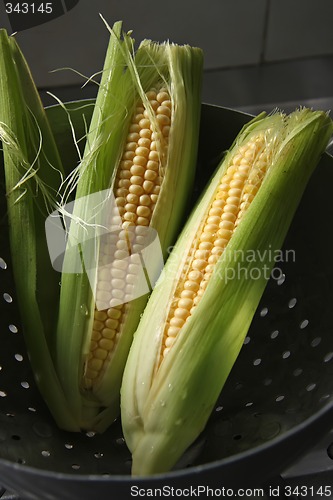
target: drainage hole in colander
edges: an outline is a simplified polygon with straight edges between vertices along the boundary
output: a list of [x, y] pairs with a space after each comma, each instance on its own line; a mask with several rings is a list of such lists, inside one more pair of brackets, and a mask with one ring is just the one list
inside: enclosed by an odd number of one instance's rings
[[223, 410], [223, 406], [217, 406], [215, 410], [217, 412], [221, 412]]
[[278, 286], [280, 286], [285, 282], [286, 276], [285, 274], [282, 274], [280, 278], [276, 281], [278, 282], [276, 282]]
[[283, 359], [287, 359], [291, 356], [291, 352], [287, 350], [288, 351], [285, 351], [282, 353], [282, 357]]
[[30, 387], [30, 384], [26, 381], [22, 381], [20, 384], [22, 388], [27, 389], [31, 388]]
[[5, 292], [3, 295], [4, 300], [8, 303], [12, 303], [13, 302], [13, 298], [12, 297], [9, 293]]
[[323, 359], [325, 363], [331, 361], [333, 358], [333, 352], [331, 352], [327, 353], [324, 357], [324, 359]]
[[322, 337], [317, 337], [313, 339], [310, 344], [312, 347], [316, 347], [320, 344], [322, 339], [320, 338]]
[[115, 443], [119, 446], [124, 446], [125, 444], [125, 439], [122, 437], [118, 438], [115, 441]]
[[233, 436], [233, 439], [236, 440], [241, 440], [243, 436], [241, 434], [237, 434]]
[[96, 434], [95, 432], [91, 431], [90, 431], [86, 433], [86, 436], [90, 438], [94, 437]]
[[279, 334], [279, 331], [278, 330], [274, 330], [270, 335], [270, 338], [273, 339], [277, 338]]
[[7, 397], [7, 393], [4, 391], [0, 390], [0, 397]]
[[298, 368], [293, 371], [293, 375], [296, 377], [300, 376], [303, 372], [303, 369], [299, 368]]
[[11, 439], [18, 441], [21, 440], [21, 437], [18, 435], [13, 435], [12, 434]]
[[4, 259], [0, 257], [0, 269], [5, 270], [7, 269], [7, 264]]
[[265, 307], [261, 309], [260, 313], [260, 317], [265, 317], [268, 313], [268, 309], [269, 308]]
[[312, 383], [306, 386], [306, 391], [310, 392], [316, 388], [316, 383]]
[[304, 319], [304, 321], [303, 319], [299, 325], [300, 329], [304, 329], [305, 328], [309, 325], [309, 321], [308, 319]]
[[49, 457], [50, 457], [51, 453], [49, 450], [43, 450], [41, 453], [42, 456], [46, 458]]
[[259, 358], [258, 358], [254, 360], [253, 363], [254, 366], [259, 366], [261, 364], [262, 360]]
[[288, 305], [288, 306], [290, 309], [295, 307], [296, 303], [297, 303], [297, 299], [295, 298], [293, 298], [289, 300]]
[[72, 466], [71, 466], [73, 470], [79, 470], [80, 469], [80, 465], [78, 464], [72, 464]]
[[17, 353], [16, 353], [14, 357], [15, 357], [16, 361], [21, 362], [23, 361], [23, 356], [21, 354]]
[[36, 408], [32, 407], [28, 407], [28, 410], [31, 412], [36, 413], [37, 412]]
[[104, 454], [101, 452], [97, 452], [95, 453], [94, 454], [94, 458], [99, 459], [103, 458]]
[[249, 343], [251, 339], [249, 336], [247, 336], [244, 341], [244, 345], [250, 344]]
[[6, 417], [10, 418], [14, 418], [15, 416], [15, 414], [13, 413], [6, 413]]
[[245, 405], [245, 407], [249, 407], [253, 406], [254, 403], [252, 402], [247, 402]]
[[275, 400], [276, 402], [280, 402], [284, 400], [285, 398], [285, 396], [284, 395], [280, 395], [276, 397]]
[[266, 386], [267, 386], [271, 385], [272, 381], [272, 379], [270, 378], [266, 378], [263, 380], [263, 384]]
[[12, 333], [16, 333], [14, 334], [18, 333], [18, 328], [15, 326], [17, 325], [11, 324], [8, 327], [10, 332]]
[[66, 449], [71, 450], [74, 448], [74, 445], [70, 443], [65, 443], [65, 445], [64, 445]]

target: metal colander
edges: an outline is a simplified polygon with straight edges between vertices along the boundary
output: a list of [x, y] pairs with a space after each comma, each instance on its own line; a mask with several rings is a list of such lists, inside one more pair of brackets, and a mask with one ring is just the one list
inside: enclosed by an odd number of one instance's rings
[[[270, 279], [247, 336], [242, 351], [222, 392], [205, 430], [182, 458], [173, 472], [148, 479], [130, 479], [131, 457], [123, 438], [119, 420], [103, 435], [67, 433], [58, 429], [36, 388], [26, 352], [16, 299], [9, 251], [3, 178], [0, 178], [1, 199], [0, 250], [0, 483], [25, 498], [66, 500], [91, 498], [95, 494], [103, 497], [130, 498], [131, 485], [147, 487], [198, 485], [257, 485], [279, 473], [302, 454], [333, 426], [333, 267], [331, 258], [332, 232], [330, 220], [331, 208], [331, 187], [333, 183], [333, 158], [325, 154], [308, 186], [286, 239], [282, 255], [289, 256], [276, 264], [278, 268], [274, 279]], [[210, 176], [222, 151], [228, 147], [243, 124], [250, 119], [249, 115], [218, 107], [203, 105], [196, 191], [194, 199]], [[66, 115], [57, 106], [48, 110], [66, 164], [76, 162], [74, 148], [65, 147], [70, 137]], [[72, 110], [72, 118], [83, 131], [82, 112]]]

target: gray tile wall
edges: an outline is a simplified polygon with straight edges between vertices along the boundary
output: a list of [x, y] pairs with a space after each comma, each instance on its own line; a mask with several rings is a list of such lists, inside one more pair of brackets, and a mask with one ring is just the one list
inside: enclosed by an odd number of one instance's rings
[[329, 54], [333, 53], [333, 0], [269, 0], [269, 12], [267, 26], [267, 34], [264, 57], [266, 61], [273, 61]]
[[[243, 66], [302, 57], [333, 54], [333, 0], [171, 0], [161, 3], [151, 0], [80, 0], [79, 4], [71, 11], [64, 16], [45, 24], [17, 34], [17, 38], [28, 60], [37, 83], [41, 87], [45, 87], [83, 83], [84, 79], [69, 69], [49, 73], [53, 70], [61, 68], [72, 68], [88, 76], [101, 69], [108, 39], [108, 33], [97, 13], [101, 12], [110, 24], [119, 19], [124, 19], [124, 29], [133, 29], [135, 38], [139, 40], [146, 38], [162, 41], [168, 38], [176, 43], [188, 43], [202, 47], [205, 53], [205, 66], [206, 70]], [[0, 26], [9, 27], [0, 5]]]

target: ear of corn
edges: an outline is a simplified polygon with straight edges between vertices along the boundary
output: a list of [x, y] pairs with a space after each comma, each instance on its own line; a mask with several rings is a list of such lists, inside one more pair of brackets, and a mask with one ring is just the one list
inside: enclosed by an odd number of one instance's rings
[[[44, 222], [62, 176], [62, 165], [38, 94], [26, 63], [14, 39], [8, 36], [5, 30], [0, 30], [0, 138], [2, 142], [6, 187], [10, 242], [17, 298], [20, 309], [26, 343], [36, 380], [41, 392], [59, 425], [64, 426], [72, 430], [79, 430], [69, 412], [63, 392], [56, 373], [50, 351], [52, 329], [57, 313], [58, 302], [59, 276], [52, 270], [44, 234]], [[54, 305], [50, 311], [49, 303]]]
[[[173, 467], [182, 454], [203, 429], [229, 373], [238, 355], [274, 263], [270, 261], [267, 250], [280, 249], [308, 180], [326, 146], [332, 131], [332, 122], [325, 113], [301, 109], [287, 117], [280, 113], [267, 117], [260, 116], [244, 128], [216, 172], [184, 229], [151, 296], [135, 335], [126, 366], [121, 391], [121, 410], [124, 435], [133, 457], [132, 473], [137, 476], [164, 472]], [[254, 251], [258, 259], [250, 261], [246, 259], [248, 251]], [[247, 276], [237, 274], [239, 267], [246, 268]], [[259, 267], [259, 272], [251, 280], [251, 272]]]
[[[158, 235], [164, 256], [175, 238], [181, 222], [194, 177], [199, 124], [202, 54], [199, 49], [166, 43], [161, 45], [148, 41], [142, 42], [134, 56], [132, 39], [126, 34], [121, 41], [121, 24], [117, 22], [111, 31], [110, 43], [83, 158], [78, 170], [76, 198], [68, 234], [68, 243], [63, 268], [59, 316], [57, 327], [57, 369], [71, 410], [82, 427], [101, 431], [118, 415], [121, 378], [133, 335], [147, 300], [147, 293], [136, 299], [135, 289], [145, 279], [145, 270], [140, 269], [142, 256], [148, 243], [147, 229], [154, 229]], [[73, 251], [88, 235], [90, 247], [79, 246], [81, 252]], [[86, 272], [79, 274], [71, 273], [70, 269], [78, 269], [82, 263]], [[113, 194], [117, 206], [108, 205]], [[151, 253], [148, 259], [155, 258]]]

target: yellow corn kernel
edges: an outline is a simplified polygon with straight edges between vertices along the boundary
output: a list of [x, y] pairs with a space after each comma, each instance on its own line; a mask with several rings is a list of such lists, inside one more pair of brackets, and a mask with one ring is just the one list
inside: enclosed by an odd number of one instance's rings
[[[230, 161], [230, 165], [227, 170], [228, 174], [223, 176], [213, 196], [207, 209], [207, 214], [197, 236], [196, 243], [191, 248], [187, 258], [188, 263], [182, 272], [183, 278], [177, 287], [175, 295], [172, 300], [184, 310], [183, 316], [184, 322], [193, 314], [202, 294], [202, 290], [206, 289], [213, 270], [244, 214], [250, 205], [250, 200], [244, 206], [249, 186], [253, 186], [258, 190], [264, 178], [271, 156], [271, 151], [267, 145], [265, 135], [260, 132], [236, 151]], [[161, 350], [162, 360], [170, 351], [171, 345], [168, 338], [172, 337], [174, 344], [175, 336], [173, 321], [177, 314], [177, 309], [168, 314], [166, 326], [164, 332]], [[190, 299], [184, 300], [182, 296], [183, 290], [193, 289], [195, 295]], [[216, 206], [222, 194], [227, 201], [221, 208]], [[241, 163], [244, 158], [247, 162], [246, 174]], [[204, 249], [199, 249], [203, 242], [210, 244]], [[236, 181], [238, 190], [235, 197], [234, 185]], [[211, 262], [213, 267], [208, 267]]]
[[[163, 136], [162, 127], [160, 131], [162, 138], [158, 152], [151, 149], [151, 141], [148, 137], [152, 123], [149, 117], [139, 120], [141, 110], [145, 107], [142, 101], [137, 104], [128, 132], [123, 154], [117, 171], [115, 184], [113, 190], [115, 196], [117, 196], [120, 180], [127, 178], [131, 181], [131, 185], [125, 186], [121, 197], [116, 198], [117, 207], [125, 207], [121, 217], [123, 223], [130, 220], [136, 225], [149, 226], [155, 205], [158, 200], [158, 193], [153, 203], [148, 193], [163, 182], [163, 177], [150, 168], [152, 161], [148, 158], [153, 158], [159, 171], [161, 164], [160, 155], [166, 155], [168, 144], [168, 137]], [[103, 280], [97, 280], [97, 297], [110, 305], [105, 311], [94, 310], [94, 330], [101, 331], [101, 337], [98, 342], [99, 349], [90, 348], [82, 382], [83, 387], [91, 389], [99, 378], [103, 376], [117, 345], [122, 329], [121, 321], [125, 312], [125, 307], [120, 311], [110, 306], [111, 301], [116, 297], [122, 298], [122, 291], [126, 283], [126, 277], [129, 282], [135, 282], [135, 274], [130, 273], [131, 269], [124, 270], [124, 275], [114, 280], [113, 276], [118, 271], [117, 262], [112, 261], [108, 267], [103, 269]], [[129, 241], [129, 232], [124, 229], [115, 243], [104, 245], [100, 255], [100, 262], [108, 262], [109, 255], [113, 255], [117, 259], [126, 258], [132, 250], [139, 250], [138, 245]], [[145, 93], [153, 110], [157, 95], [167, 96], [167, 102], [173, 102], [166, 88], [161, 88], [159, 92], [153, 89]], [[164, 112], [169, 124], [172, 119], [171, 104], [170, 107], [161, 106], [156, 109], [155, 116], [162, 117]], [[139, 196], [130, 192], [130, 187], [135, 185], [142, 185], [144, 192]], [[97, 370], [95, 366], [95, 359], [103, 359], [103, 363]], [[132, 151], [136, 154], [132, 159], [128, 159], [128, 151]], [[110, 326], [110, 318], [114, 318], [116, 315], [118, 319]], [[110, 327], [116, 333], [110, 338]], [[111, 342], [108, 340], [118, 334], [117, 339]], [[151, 181], [148, 188], [143, 179]], [[101, 349], [105, 351], [101, 357]], [[121, 255], [117, 249], [122, 249]]]

